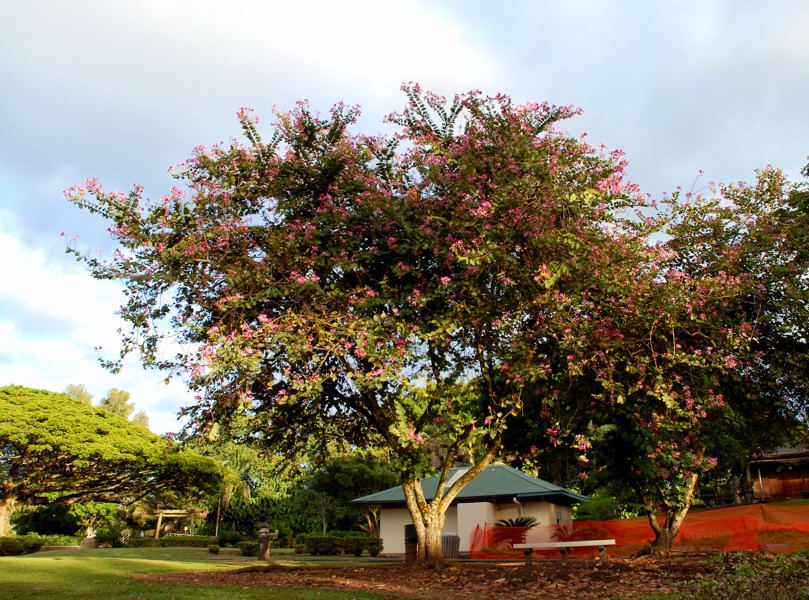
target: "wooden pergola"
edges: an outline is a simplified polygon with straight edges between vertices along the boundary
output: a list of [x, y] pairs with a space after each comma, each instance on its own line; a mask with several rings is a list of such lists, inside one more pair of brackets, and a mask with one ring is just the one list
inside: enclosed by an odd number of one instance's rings
[[182, 509], [157, 509], [153, 512], [157, 517], [157, 521], [155, 529], [154, 539], [159, 539], [159, 533], [164, 518], [190, 518], [191, 530], [193, 532], [195, 528], [194, 523], [197, 516], [203, 517], [206, 511]]

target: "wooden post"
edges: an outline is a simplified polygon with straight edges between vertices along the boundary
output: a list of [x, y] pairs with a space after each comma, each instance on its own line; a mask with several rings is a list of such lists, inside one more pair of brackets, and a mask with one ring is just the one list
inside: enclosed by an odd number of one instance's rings
[[756, 471], [758, 471], [758, 477], [760, 492], [760, 502], [764, 502], [765, 498], [763, 481], [762, 479], [761, 472], [760, 468]]
[[215, 529], [215, 537], [219, 538], [218, 537], [219, 526], [220, 520], [220, 513], [222, 497], [220, 496], [218, 499], [216, 518]]
[[157, 540], [159, 539], [159, 534], [162, 523], [163, 513], [163, 511], [158, 511], [158, 516], [157, 523], [155, 528], [155, 532], [154, 539]]

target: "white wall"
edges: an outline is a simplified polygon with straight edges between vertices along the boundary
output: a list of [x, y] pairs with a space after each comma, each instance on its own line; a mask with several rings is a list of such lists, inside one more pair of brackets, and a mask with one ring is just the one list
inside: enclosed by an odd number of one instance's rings
[[[534, 517], [540, 526], [553, 525], [559, 523], [569, 523], [572, 519], [572, 512], [570, 508], [545, 502], [527, 502], [521, 503], [496, 504], [485, 502], [463, 503], [453, 506], [447, 511], [443, 533], [457, 533], [460, 538], [459, 552], [469, 552], [472, 533], [476, 527], [497, 522], [498, 520], [528, 516]], [[383, 508], [380, 512], [380, 534], [383, 541], [383, 554], [405, 554], [404, 533], [404, 526], [412, 523], [408, 510], [404, 508]]]
[[459, 548], [460, 552], [468, 552], [470, 548], [470, 544], [472, 533], [478, 525], [482, 525], [488, 522], [493, 522], [497, 520], [496, 513], [496, 505], [485, 502], [479, 503], [462, 503], [457, 505], [458, 519], [458, 534], [460, 538]]
[[457, 534], [459, 527], [459, 515], [458, 505], [454, 505], [448, 509], [445, 515], [445, 524], [442, 533], [451, 534], [449, 533]]
[[382, 552], [385, 554], [405, 554], [404, 533], [405, 525], [412, 523], [409, 512], [406, 508], [383, 508], [380, 512], [380, 536], [383, 541], [383, 548]]

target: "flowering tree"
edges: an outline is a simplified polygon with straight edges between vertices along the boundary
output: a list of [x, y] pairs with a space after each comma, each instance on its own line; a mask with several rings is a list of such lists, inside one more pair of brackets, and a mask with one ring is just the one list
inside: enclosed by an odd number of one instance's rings
[[809, 395], [805, 374], [809, 368], [809, 273], [807, 200], [809, 196], [806, 183], [792, 183], [780, 170], [769, 167], [757, 172], [756, 182], [712, 186], [712, 196], [672, 204], [672, 237], [667, 245], [677, 253], [676, 267], [696, 277], [711, 273], [730, 273], [739, 277], [739, 292], [734, 303], [725, 307], [724, 319], [727, 324], [749, 323], [754, 329], [747, 352], [736, 354], [737, 365], [721, 378], [721, 390], [729, 405], [723, 420], [714, 422], [716, 435], [735, 442], [722, 454], [725, 460], [743, 471], [752, 455], [784, 444], [801, 443], [807, 432], [804, 425]]
[[[718, 456], [728, 456], [728, 439], [743, 447], [747, 456], [801, 431], [808, 398], [804, 374], [808, 365], [807, 307], [806, 198], [805, 187], [790, 184], [779, 170], [765, 169], [754, 185], [738, 184], [717, 188], [714, 198], [671, 197], [655, 227], [665, 227], [666, 243], [615, 253], [620, 245], [605, 245], [600, 271], [604, 276], [572, 312], [566, 335], [555, 360], [569, 368], [555, 368], [558, 400], [553, 405], [557, 422], [546, 430], [552, 442], [576, 447], [584, 476], [592, 472], [628, 488], [656, 534], [651, 551], [668, 551], [695, 497], [699, 476], [716, 466]], [[645, 244], [641, 235], [634, 243]]]
[[[507, 418], [521, 411], [523, 390], [549, 374], [541, 342], [593, 279], [591, 253], [618, 235], [619, 224], [611, 215], [627, 203], [620, 153], [598, 153], [582, 141], [557, 132], [553, 125], [575, 114], [571, 108], [514, 104], [506, 97], [484, 98], [478, 92], [456, 97], [452, 103], [407, 85], [408, 105], [391, 119], [400, 129], [391, 140], [348, 133], [357, 111], [338, 105], [327, 118], [313, 114], [305, 104], [277, 117], [269, 142], [261, 139], [255, 119], [245, 110], [238, 115], [249, 144], [198, 150], [176, 173], [188, 186], [174, 189], [157, 204], [145, 203], [140, 186], [128, 194], [104, 191], [95, 179], [69, 189], [66, 195], [80, 206], [108, 218], [119, 248], [110, 263], [83, 256], [94, 277], [125, 281], [128, 295], [120, 313], [132, 328], [123, 335], [122, 356], [137, 350], [146, 365], [185, 375], [199, 394], [187, 413], [198, 431], [238, 413], [251, 414], [253, 432], [266, 443], [292, 448], [316, 439], [340, 438], [389, 448], [396, 459], [424, 561], [441, 565], [440, 533], [446, 510], [461, 489], [496, 457]], [[420, 483], [431, 456], [440, 458], [438, 490], [432, 499], [425, 498]], [[472, 467], [456, 481], [448, 481], [449, 468], [471, 447]], [[173, 359], [159, 354], [160, 341], [170, 335], [182, 345]]]
[[651, 248], [646, 266], [610, 264], [610, 276], [616, 283], [598, 290], [606, 290], [581, 307], [586, 314], [592, 306], [597, 318], [575, 317], [571, 325], [586, 342], [571, 350], [571, 378], [582, 378], [591, 385], [590, 406], [583, 411], [587, 418], [581, 450], [589, 450], [591, 439], [600, 458], [599, 467], [607, 469], [608, 475], [628, 485], [655, 534], [652, 551], [668, 551], [692, 503], [700, 474], [712, 468], [717, 460], [708, 453], [713, 420], [727, 409], [720, 385], [722, 375], [737, 366], [737, 355], [749, 344], [754, 329], [746, 323], [728, 325], [724, 308], [735, 301], [738, 293], [739, 278], [722, 273], [696, 278], [672, 268], [667, 249]]

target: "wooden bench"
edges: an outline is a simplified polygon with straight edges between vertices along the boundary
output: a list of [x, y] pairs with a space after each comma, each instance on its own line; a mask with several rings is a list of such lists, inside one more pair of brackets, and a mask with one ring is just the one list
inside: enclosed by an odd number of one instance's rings
[[615, 539], [601, 539], [599, 540], [576, 540], [552, 542], [517, 543], [512, 546], [516, 549], [523, 549], [526, 559], [526, 566], [530, 566], [532, 563], [533, 550], [548, 549], [560, 549], [563, 559], [566, 559], [570, 548], [583, 547], [597, 547], [600, 555], [602, 559], [606, 557], [605, 547], [616, 544]]

